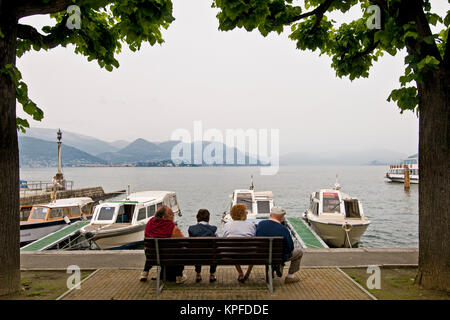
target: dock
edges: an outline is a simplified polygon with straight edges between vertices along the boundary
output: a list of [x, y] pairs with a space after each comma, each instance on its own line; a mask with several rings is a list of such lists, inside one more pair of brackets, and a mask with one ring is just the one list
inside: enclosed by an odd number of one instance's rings
[[302, 248], [328, 248], [328, 245], [318, 236], [316, 232], [309, 227], [306, 222], [299, 218], [290, 217], [285, 220], [287, 220], [287, 225], [295, 239], [299, 242]]
[[20, 249], [22, 251], [42, 251], [47, 250], [53, 248], [59, 249], [66, 244], [70, 245], [70, 241], [78, 236], [80, 229], [90, 223], [87, 221], [77, 221], [55, 232], [51, 233], [44, 237], [25, 246]]

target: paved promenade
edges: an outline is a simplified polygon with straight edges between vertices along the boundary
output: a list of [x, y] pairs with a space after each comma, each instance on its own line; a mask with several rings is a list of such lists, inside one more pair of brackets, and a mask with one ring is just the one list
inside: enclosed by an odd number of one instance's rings
[[[70, 265], [76, 265], [83, 269], [108, 269], [112, 268], [133, 269], [140, 269], [144, 265], [145, 257], [143, 250], [107, 250], [77, 251], [61, 251], [52, 250], [40, 252], [21, 252], [21, 270], [64, 270]], [[401, 265], [417, 265], [418, 261], [418, 248], [356, 248], [354, 249], [304, 249], [304, 254], [301, 264], [302, 267], [350, 267], [376, 265], [380, 266]]]
[[203, 268], [203, 281], [195, 284], [195, 272], [193, 267], [186, 267], [184, 273], [189, 278], [185, 284], [166, 283], [163, 292], [157, 297], [155, 293], [156, 281], [149, 279], [156, 274], [156, 268], [152, 268], [148, 281], [144, 283], [139, 281], [140, 270], [132, 269], [100, 269], [82, 282], [80, 290], [71, 290], [59, 298], [66, 300], [130, 300], [154, 299], [187, 300], [214, 300], [218, 299], [231, 300], [336, 300], [369, 300], [374, 298], [358, 285], [338, 268], [303, 268], [296, 274], [300, 281], [296, 283], [288, 284], [283, 283], [287, 268], [285, 268], [283, 278], [274, 278], [274, 294], [269, 294], [265, 281], [264, 266], [255, 266], [249, 280], [244, 284], [238, 283], [235, 267], [219, 266], [216, 274], [218, 281], [210, 285], [207, 266]]

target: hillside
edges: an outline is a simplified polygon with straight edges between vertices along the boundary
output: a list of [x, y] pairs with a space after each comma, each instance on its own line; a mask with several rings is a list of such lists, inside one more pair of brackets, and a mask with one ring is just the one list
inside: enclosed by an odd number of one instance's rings
[[[109, 152], [114, 152], [119, 150], [120, 148], [102, 140], [92, 137], [67, 131], [61, 129], [63, 134], [62, 139], [63, 145], [71, 146], [92, 155], [96, 155], [100, 153]], [[29, 137], [43, 140], [52, 142], [56, 143], [56, 133], [59, 129], [32, 128], [28, 128], [25, 134], [19, 131], [19, 136], [25, 137]], [[123, 142], [119, 142], [119, 144], [123, 145]]]
[[[57, 167], [57, 143], [34, 138], [31, 137], [19, 136], [18, 140], [19, 146], [19, 161], [21, 167]], [[107, 163], [103, 160], [91, 155], [76, 148], [62, 144], [61, 148], [62, 158], [62, 165], [67, 167], [72, 166], [81, 166], [104, 165]]]

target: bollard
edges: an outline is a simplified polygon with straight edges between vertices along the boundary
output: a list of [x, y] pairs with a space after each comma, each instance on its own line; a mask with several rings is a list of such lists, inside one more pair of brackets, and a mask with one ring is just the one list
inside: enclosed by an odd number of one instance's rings
[[404, 189], [405, 191], [409, 191], [410, 189], [410, 173], [409, 169], [407, 165], [405, 165], [404, 168]]

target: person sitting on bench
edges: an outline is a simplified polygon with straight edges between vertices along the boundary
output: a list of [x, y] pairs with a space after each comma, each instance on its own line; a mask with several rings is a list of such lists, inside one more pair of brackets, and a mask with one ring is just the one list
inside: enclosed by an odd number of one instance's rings
[[280, 207], [275, 207], [271, 208], [270, 219], [259, 222], [256, 228], [256, 236], [266, 236], [268, 237], [283, 236], [284, 240], [283, 253], [283, 261], [290, 261], [290, 265], [288, 273], [285, 279], [285, 283], [292, 283], [300, 280], [293, 275], [300, 269], [300, 263], [303, 253], [303, 251], [299, 248], [294, 248], [294, 244], [288, 228], [282, 224], [286, 213], [286, 211]]
[[[217, 231], [217, 227], [209, 224], [210, 216], [210, 212], [206, 209], [199, 209], [196, 217], [198, 223], [189, 227], [188, 232], [190, 237], [218, 237]], [[210, 275], [209, 282], [215, 282], [216, 280], [215, 274], [217, 265], [210, 265]], [[200, 282], [202, 280], [201, 273], [201, 265], [196, 265], [195, 270], [197, 274], [196, 277], [196, 282]]]
[[[156, 211], [155, 216], [150, 219], [147, 223], [145, 230], [145, 237], [155, 238], [185, 237], [181, 231], [174, 222], [174, 214], [170, 207], [162, 206]], [[187, 277], [183, 275], [184, 266], [165, 266], [166, 280], [171, 281], [175, 280], [177, 284], [184, 283], [187, 279]], [[143, 272], [142, 270], [140, 281], [147, 281], [148, 273], [152, 266], [146, 261]]]
[[[247, 210], [246, 205], [242, 204], [237, 204], [232, 207], [230, 211], [230, 215], [233, 220], [226, 223], [223, 228], [223, 237], [251, 237], [255, 236], [256, 228], [255, 224], [247, 220]], [[236, 268], [239, 274], [238, 281], [244, 283], [248, 279], [254, 265], [249, 265], [245, 275], [244, 275], [240, 265], [235, 265]]]

